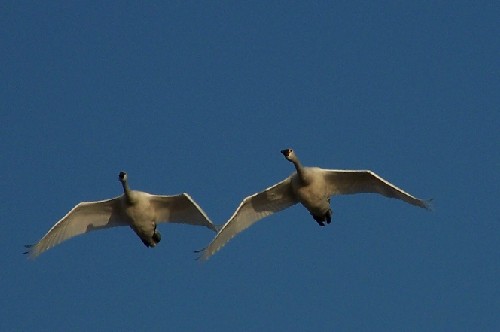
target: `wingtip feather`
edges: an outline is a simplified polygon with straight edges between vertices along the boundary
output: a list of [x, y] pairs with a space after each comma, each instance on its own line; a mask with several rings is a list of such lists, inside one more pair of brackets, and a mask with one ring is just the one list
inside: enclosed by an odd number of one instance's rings
[[423, 201], [424, 207], [425, 208], [430, 211], [434, 211], [434, 199], [432, 198], [430, 199], [428, 199]]

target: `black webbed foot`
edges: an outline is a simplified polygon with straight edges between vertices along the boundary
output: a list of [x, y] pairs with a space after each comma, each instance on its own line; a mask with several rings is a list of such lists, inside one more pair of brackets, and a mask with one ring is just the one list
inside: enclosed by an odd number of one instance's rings
[[312, 214], [311, 214], [313, 218], [319, 225], [320, 226], [325, 226], [324, 222], [324, 218], [319, 217]]
[[312, 215], [314, 220], [320, 225], [318, 226], [325, 226], [325, 220], [327, 224], [329, 224], [331, 223], [332, 215], [331, 208], [329, 211], [322, 216], [317, 216], [310, 214]]
[[332, 211], [330, 210], [326, 213], [325, 217], [328, 224], [330, 224], [332, 220]]
[[156, 230], [152, 237], [153, 240], [157, 243], [159, 243], [161, 240], [161, 234], [157, 231]]

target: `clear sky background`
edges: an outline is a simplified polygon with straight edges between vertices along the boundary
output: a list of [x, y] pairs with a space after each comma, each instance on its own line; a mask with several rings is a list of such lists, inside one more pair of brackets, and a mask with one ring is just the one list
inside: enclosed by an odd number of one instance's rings
[[[500, 122], [499, 3], [495, 1], [267, 1], [257, 2], [183, 1], [133, 2], [1, 1], [0, 6], [0, 221], [0, 331], [182, 330], [191, 331], [280, 330], [425, 331], [498, 330], [500, 323], [500, 153]], [[292, 146], [305, 165], [344, 169], [370, 169], [418, 197], [435, 199], [433, 212], [375, 195], [333, 197], [334, 223], [320, 228], [304, 208], [298, 205], [261, 221], [232, 240], [206, 263], [197, 262], [192, 251], [206, 246], [214, 235], [207, 228], [161, 223], [162, 242], [154, 249], [147, 249], [130, 229], [122, 228], [97, 232], [69, 240], [31, 261], [22, 255], [24, 243], [34, 243], [78, 202], [112, 198], [123, 193], [117, 177], [120, 170], [128, 171], [131, 188], [159, 194], [190, 193], [216, 224], [225, 223], [243, 198], [287, 177], [294, 169], [278, 151]]]

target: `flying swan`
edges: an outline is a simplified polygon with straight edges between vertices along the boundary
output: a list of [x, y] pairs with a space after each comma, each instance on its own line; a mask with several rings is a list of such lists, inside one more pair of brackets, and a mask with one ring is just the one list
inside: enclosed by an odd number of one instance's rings
[[164, 222], [182, 223], [207, 227], [217, 233], [217, 228], [209, 219], [205, 213], [195, 201], [186, 193], [170, 196], [153, 195], [148, 193], [129, 189], [126, 172], [119, 172], [119, 180], [123, 186], [124, 194], [111, 199], [93, 202], [82, 202], [78, 204], [53, 226], [37, 244], [25, 246], [30, 249], [26, 252], [33, 259], [45, 251], [75, 236], [102, 229], [119, 226], [130, 226], [147, 247], [154, 247], [161, 241], [161, 236], [157, 229], [157, 223]]
[[335, 195], [363, 193], [377, 193], [392, 198], [400, 199], [410, 204], [423, 208], [430, 209], [429, 202], [417, 198], [388, 182], [370, 170], [333, 170], [314, 167], [304, 167], [292, 149], [286, 149], [281, 151], [285, 158], [294, 164], [296, 171], [286, 179], [260, 192], [247, 197], [242, 202], [231, 217], [221, 229], [209, 245], [203, 250], [200, 258], [206, 260], [224, 246], [229, 240], [261, 219], [274, 213], [278, 212], [294, 205], [300, 203], [309, 211], [315, 221], [321, 226], [325, 226], [325, 222], [330, 224], [332, 217], [332, 210], [330, 206], [330, 197]]

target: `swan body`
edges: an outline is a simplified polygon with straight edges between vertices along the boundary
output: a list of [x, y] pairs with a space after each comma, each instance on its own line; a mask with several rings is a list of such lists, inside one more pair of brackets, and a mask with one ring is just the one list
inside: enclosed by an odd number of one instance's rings
[[147, 247], [155, 247], [161, 240], [161, 236], [157, 229], [157, 224], [161, 222], [172, 222], [203, 226], [217, 232], [217, 228], [210, 220], [205, 213], [193, 199], [186, 193], [170, 196], [155, 195], [144, 192], [129, 189], [126, 172], [119, 172], [119, 180], [123, 187], [124, 193], [120, 196], [110, 199], [93, 202], [82, 202], [78, 204], [52, 227], [37, 244], [25, 246], [30, 249], [26, 252], [32, 259], [58, 244], [75, 236], [83, 234], [96, 230], [120, 226], [129, 226], [138, 236]]
[[331, 222], [333, 213], [330, 206], [330, 197], [343, 194], [370, 193], [377, 193], [387, 197], [399, 199], [419, 207], [429, 209], [429, 201], [422, 200], [413, 196], [385, 180], [370, 170], [340, 170], [324, 169], [317, 167], [304, 167], [292, 149], [286, 149], [281, 151], [287, 160], [293, 163], [296, 171], [287, 178], [261, 192], [249, 196], [244, 199], [230, 218], [207, 247], [202, 250], [201, 258], [206, 260], [218, 251], [232, 238], [261, 219], [274, 213], [278, 212], [294, 205], [300, 203], [309, 211], [315, 221], [321, 226]]

